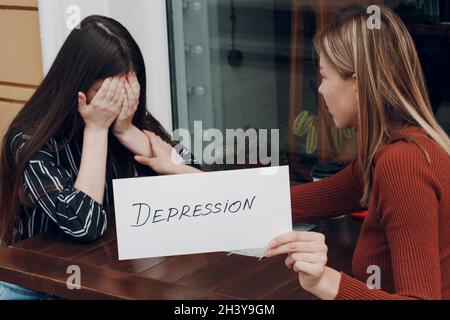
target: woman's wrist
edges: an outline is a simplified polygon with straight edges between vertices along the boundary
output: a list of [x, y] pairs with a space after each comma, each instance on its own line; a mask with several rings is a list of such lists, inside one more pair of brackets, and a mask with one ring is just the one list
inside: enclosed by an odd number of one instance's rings
[[153, 156], [149, 141], [144, 133], [134, 125], [131, 125], [127, 130], [119, 132], [113, 129], [112, 133], [119, 142], [132, 153], [141, 156], [151, 157]]
[[85, 126], [84, 130], [84, 134], [93, 135], [107, 135], [109, 131], [109, 128], [105, 128], [93, 126]]
[[126, 136], [131, 132], [136, 129], [138, 129], [132, 124], [130, 124], [130, 125], [124, 128], [120, 128], [120, 130], [117, 126], [113, 126], [112, 131], [113, 135], [118, 138], [121, 137]]
[[337, 297], [339, 290], [341, 279], [341, 273], [329, 267], [325, 267], [325, 270], [319, 283], [313, 288], [304, 288], [308, 291], [323, 300], [333, 300]]

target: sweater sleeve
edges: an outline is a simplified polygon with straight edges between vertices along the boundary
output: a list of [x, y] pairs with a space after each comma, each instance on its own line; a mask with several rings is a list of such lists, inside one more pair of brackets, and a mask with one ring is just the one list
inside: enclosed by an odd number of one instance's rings
[[71, 175], [66, 169], [56, 164], [52, 154], [43, 148], [29, 161], [24, 171], [24, 182], [27, 193], [33, 203], [46, 213], [51, 220], [67, 235], [73, 240], [82, 243], [90, 242], [94, 241], [103, 235], [107, 226], [107, 215], [102, 205], [83, 192], [74, 188]]
[[321, 181], [294, 186], [291, 189], [291, 197], [293, 217], [294, 223], [316, 221], [354, 212], [362, 211], [363, 209], [360, 203], [363, 193], [363, 186], [360, 169], [356, 159], [349, 166], [337, 174]]
[[[375, 172], [374, 191], [378, 196], [377, 210], [380, 214], [380, 223], [385, 232], [390, 253], [395, 294], [391, 294], [378, 290], [369, 289], [366, 284], [343, 274], [337, 299], [441, 299], [441, 272], [440, 267], [439, 244], [438, 194], [440, 189], [438, 181], [433, 175], [424, 156], [417, 147], [405, 144], [403, 150], [396, 151], [383, 157], [376, 166]], [[398, 152], [405, 154], [414, 154], [414, 157], [401, 157]], [[406, 152], [404, 148], [416, 148]]]

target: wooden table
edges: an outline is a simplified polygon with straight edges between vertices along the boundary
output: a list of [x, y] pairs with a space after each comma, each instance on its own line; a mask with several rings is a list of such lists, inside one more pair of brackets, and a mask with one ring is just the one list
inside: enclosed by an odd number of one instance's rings
[[[84, 245], [75, 244], [58, 235], [48, 234], [25, 241], [0, 251], [0, 280], [68, 299], [156, 299], [161, 300], [184, 299], [188, 300], [201, 299], [221, 300], [226, 299], [316, 299], [300, 287], [295, 273], [284, 266], [284, 256], [260, 261], [256, 258], [220, 253], [216, 253], [122, 261], [118, 261], [117, 243], [114, 225], [110, 225], [105, 236], [94, 244]], [[353, 251], [360, 229], [361, 223], [348, 217], [337, 221], [320, 222], [316, 231], [326, 234], [329, 250], [329, 266], [350, 273]], [[68, 267], [74, 265], [79, 266], [81, 271], [81, 289], [69, 290], [67, 286]]]

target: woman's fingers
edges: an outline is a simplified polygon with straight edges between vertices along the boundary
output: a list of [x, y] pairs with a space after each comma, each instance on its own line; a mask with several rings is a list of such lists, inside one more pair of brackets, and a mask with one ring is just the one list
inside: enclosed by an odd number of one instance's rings
[[128, 115], [129, 107], [129, 94], [126, 89], [125, 87], [124, 90], [124, 97], [121, 111], [120, 115], [121, 119], [126, 119]]
[[133, 92], [129, 83], [127, 79], [124, 84], [125, 89], [127, 97], [128, 104], [128, 108], [130, 109], [126, 110], [130, 113], [135, 112], [137, 108], [137, 105], [134, 96]]
[[269, 249], [265, 252], [267, 257], [272, 257], [277, 255], [286, 254], [297, 252], [307, 253], [324, 252], [326, 251], [326, 247], [323, 243], [317, 242], [292, 242], [273, 249]]
[[320, 241], [304, 242], [300, 242], [296, 241], [298, 242], [293, 242], [287, 243], [275, 248], [267, 249], [266, 253], [266, 257], [271, 257], [282, 254], [297, 253], [310, 253], [323, 252], [327, 252], [327, 248], [324, 242]]
[[123, 103], [123, 100], [125, 96], [125, 91], [124, 89], [122, 80], [119, 80], [119, 81], [116, 87], [116, 90], [112, 99], [112, 104], [115, 108], [119, 108], [122, 107]]
[[112, 78], [109, 86], [107, 90], [105, 96], [104, 94], [103, 100], [110, 101], [112, 101], [113, 98], [117, 89], [118, 81], [117, 77], [113, 77], [115, 78]]
[[135, 161], [145, 166], [147, 166], [153, 168], [155, 161], [154, 159], [148, 157], [142, 156], [135, 156]]
[[118, 77], [114, 77], [113, 80], [112, 80], [107, 93], [104, 100], [111, 102], [113, 101], [117, 93], [118, 88], [120, 84], [120, 80]]
[[323, 241], [325, 240], [325, 236], [324, 235], [320, 233], [310, 232], [294, 232], [296, 231], [292, 232], [286, 233], [275, 238], [270, 242], [269, 246], [270, 248], [274, 248], [282, 245], [287, 243], [299, 241], [302, 242], [309, 242], [321, 240]]
[[86, 95], [82, 92], [79, 92], [78, 95], [78, 102], [79, 110], [80, 110], [84, 109], [87, 105], [87, 99]]
[[151, 151], [155, 159], [156, 158], [163, 159], [167, 164], [174, 165], [179, 165], [184, 163], [183, 159], [171, 145], [163, 140], [160, 136], [148, 131], [144, 131], [150, 142]]
[[266, 253], [271, 256], [284, 253], [289, 253], [294, 251], [294, 247], [296, 247], [298, 243], [306, 243], [303, 245], [299, 245], [309, 249], [307, 243], [312, 242], [325, 242], [325, 237], [323, 234], [312, 232], [290, 232], [279, 236], [273, 239], [269, 244]]
[[134, 97], [136, 101], [139, 101], [140, 93], [140, 85], [138, 81], [137, 76], [135, 72], [131, 72], [127, 74], [127, 79], [130, 85]]
[[121, 111], [127, 99], [126, 94], [124, 87], [122, 87], [121, 95], [120, 96], [119, 100], [117, 104], [117, 109], [118, 107], [119, 111]]
[[312, 263], [319, 263], [326, 264], [327, 262], [327, 256], [320, 253], [290, 253], [285, 260], [286, 267], [287, 266], [291, 270], [296, 261], [302, 261]]
[[125, 81], [125, 77], [122, 76], [118, 77], [113, 77], [105, 79], [100, 89], [95, 96], [93, 100], [94, 104], [98, 106], [104, 101], [111, 103], [115, 105], [122, 99], [123, 92], [122, 91]]
[[291, 254], [286, 258], [285, 263], [288, 268], [292, 269], [296, 272], [301, 272], [313, 276], [320, 276], [323, 272], [327, 262], [323, 262], [324, 258], [318, 255], [308, 254], [310, 255], [302, 254], [300, 257], [300, 254]]
[[324, 273], [325, 269], [325, 265], [306, 262], [304, 261], [297, 261], [293, 266], [293, 270], [298, 273], [302, 273], [315, 277], [319, 277]]
[[108, 78], [104, 80], [102, 85], [100, 89], [95, 96], [94, 99], [96, 99], [99, 101], [103, 100], [108, 92], [110, 86], [112, 82], [112, 78]]

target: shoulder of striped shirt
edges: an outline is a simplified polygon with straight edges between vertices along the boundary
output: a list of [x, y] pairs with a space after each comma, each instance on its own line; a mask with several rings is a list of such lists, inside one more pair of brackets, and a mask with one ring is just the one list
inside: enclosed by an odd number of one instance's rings
[[[24, 142], [27, 140], [30, 140], [32, 136], [27, 134], [25, 134], [21, 131], [17, 131], [17, 132], [13, 134], [10, 142], [9, 142], [11, 150], [14, 150], [14, 144], [18, 141], [19, 137], [21, 141]], [[61, 148], [61, 149], [67, 146], [67, 142], [59, 142], [53, 137], [51, 137], [44, 146], [44, 148], [47, 147], [51, 149], [55, 148]]]

